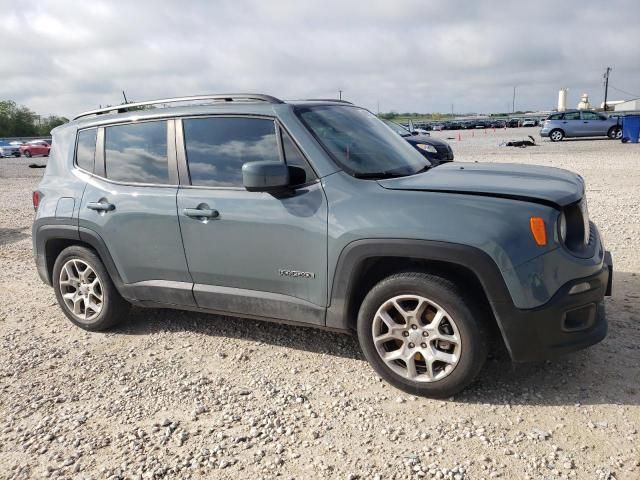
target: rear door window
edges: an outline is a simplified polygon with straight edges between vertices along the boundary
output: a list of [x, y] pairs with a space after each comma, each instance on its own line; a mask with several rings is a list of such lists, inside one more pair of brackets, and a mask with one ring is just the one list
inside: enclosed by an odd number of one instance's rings
[[593, 112], [582, 112], [582, 118], [585, 120], [602, 120], [602, 117], [599, 115]]
[[564, 120], [580, 120], [580, 112], [569, 112], [564, 114]]
[[163, 184], [169, 184], [167, 148], [167, 130], [166, 121], [154, 121], [150, 122], [135, 123], [105, 127], [105, 169], [107, 179], [128, 183]]
[[242, 168], [244, 163], [256, 161], [280, 161], [274, 121], [270, 119], [233, 117], [209, 117], [183, 120], [186, 156], [192, 185], [215, 187], [243, 187]]

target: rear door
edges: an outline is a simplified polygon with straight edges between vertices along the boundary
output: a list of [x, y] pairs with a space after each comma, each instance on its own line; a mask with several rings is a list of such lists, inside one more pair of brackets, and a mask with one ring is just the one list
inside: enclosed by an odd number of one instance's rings
[[588, 111], [581, 112], [584, 127], [589, 136], [603, 136], [607, 135], [608, 125], [605, 117], [598, 114], [594, 112]]
[[95, 169], [89, 179], [80, 206], [79, 227], [93, 230], [102, 238], [123, 280], [125, 294], [132, 298], [179, 305], [193, 305], [192, 282], [187, 268], [176, 211], [177, 171], [175, 156], [174, 120], [156, 120], [127, 123], [98, 128], [96, 139]]
[[[186, 118], [176, 127], [181, 186], [178, 195], [178, 214], [190, 272], [194, 282], [194, 295], [198, 305], [209, 309], [242, 315], [323, 325], [327, 296], [327, 203], [322, 186], [291, 137], [272, 118], [239, 116], [216, 116], [203, 118]], [[242, 184], [242, 164], [252, 161], [285, 161], [299, 167], [295, 188], [281, 194], [247, 191]]]

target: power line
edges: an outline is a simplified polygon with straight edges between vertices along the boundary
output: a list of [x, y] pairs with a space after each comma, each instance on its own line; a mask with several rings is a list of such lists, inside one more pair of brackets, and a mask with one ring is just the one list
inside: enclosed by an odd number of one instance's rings
[[634, 97], [640, 97], [640, 94], [637, 94], [625, 91], [616, 87], [612, 85], [609, 85], [609, 87], [621, 93], [622, 93], [633, 96]]

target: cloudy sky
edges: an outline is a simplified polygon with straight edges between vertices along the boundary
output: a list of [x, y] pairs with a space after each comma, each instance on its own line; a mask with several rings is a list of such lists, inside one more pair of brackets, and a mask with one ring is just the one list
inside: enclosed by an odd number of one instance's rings
[[516, 109], [549, 109], [556, 106], [558, 87], [569, 87], [569, 104], [577, 104], [580, 94], [587, 91], [594, 104], [603, 101], [603, 74], [606, 66], [612, 66], [610, 100], [640, 96], [640, 2], [634, 0], [583, 1], [551, 0], [520, 1], [332, 0], [308, 1], [178, 0], [94, 0], [88, 1], [0, 0], [0, 99], [12, 99], [42, 114], [69, 115], [105, 104], [120, 103], [123, 88], [130, 100], [208, 93], [245, 91], [269, 93], [282, 98], [336, 97], [340, 88], [345, 98], [374, 110], [388, 111], [451, 112], [485, 112], [511, 110], [513, 86], [517, 84]]

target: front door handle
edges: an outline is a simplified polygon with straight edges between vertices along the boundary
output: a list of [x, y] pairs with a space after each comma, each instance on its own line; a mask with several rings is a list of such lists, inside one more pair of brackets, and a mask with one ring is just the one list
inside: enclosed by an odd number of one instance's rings
[[115, 205], [105, 201], [102, 201], [98, 202], [89, 202], [85, 205], [88, 209], [100, 212], [105, 212], [112, 211], [115, 209]]
[[186, 216], [194, 218], [205, 218], [210, 219], [219, 217], [219, 213], [216, 209], [202, 208], [186, 208], [182, 210]]

